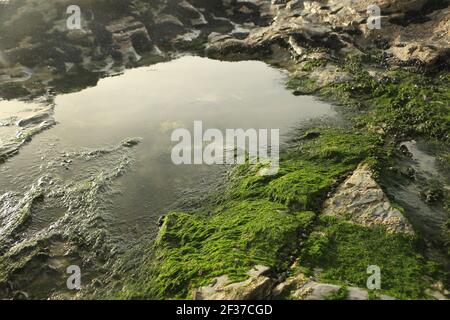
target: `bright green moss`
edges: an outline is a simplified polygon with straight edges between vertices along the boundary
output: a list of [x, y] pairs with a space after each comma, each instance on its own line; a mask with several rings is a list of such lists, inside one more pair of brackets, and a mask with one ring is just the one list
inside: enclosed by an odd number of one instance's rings
[[354, 109], [368, 111], [363, 115], [355, 118], [357, 124], [371, 128], [382, 128], [387, 134], [396, 135], [401, 134], [409, 136], [422, 136], [449, 143], [450, 139], [448, 132], [450, 132], [450, 80], [448, 74], [444, 73], [431, 76], [404, 70], [384, 71], [382, 75], [374, 76], [370, 74], [362, 63], [361, 59], [346, 59], [341, 65], [342, 69], [351, 73], [353, 77], [353, 81], [332, 85], [321, 89], [321, 94], [335, 99], [347, 106]]
[[324, 269], [320, 276], [321, 281], [361, 287], [366, 287], [367, 276], [367, 266], [376, 265], [381, 268], [381, 292], [398, 298], [415, 299], [426, 297], [424, 292], [430, 285], [427, 280], [426, 276], [432, 276], [436, 271], [436, 266], [424, 258], [420, 253], [417, 240], [410, 236], [399, 234], [391, 234], [382, 228], [368, 228], [330, 217], [321, 217], [320, 222], [316, 229], [307, 240], [300, 259], [310, 268], [317, 267]]
[[311, 227], [315, 215], [309, 211], [320, 206], [328, 190], [344, 175], [356, 167], [359, 162], [372, 156], [377, 140], [369, 135], [341, 129], [323, 129], [319, 135], [304, 134], [306, 138], [294, 144], [281, 158], [279, 174], [272, 176], [262, 176], [258, 174], [260, 167], [248, 164], [237, 167], [234, 173], [228, 190], [216, 200], [217, 205], [208, 213], [172, 213], [167, 216], [156, 243], [154, 256], [143, 263], [137, 279], [128, 282], [123, 292], [125, 297], [182, 298], [188, 297], [190, 290], [209, 283], [217, 276], [228, 275], [234, 282], [247, 278], [246, 274], [256, 263], [270, 267], [275, 272], [281, 272], [289, 268], [293, 257], [299, 253], [299, 234], [307, 232]]
[[269, 198], [289, 206], [293, 206], [302, 210], [306, 210], [316, 208], [320, 203], [322, 198], [326, 195], [326, 191], [334, 184], [339, 176], [345, 170], [327, 170], [327, 168], [322, 168], [318, 166], [313, 166], [307, 162], [302, 163], [296, 162], [298, 166], [296, 170], [286, 174], [270, 182], [265, 190]]
[[342, 287], [335, 293], [329, 295], [324, 299], [327, 300], [344, 300], [347, 298], [348, 294], [348, 290], [344, 287]]
[[[245, 165], [238, 168], [234, 175], [226, 197], [235, 199], [264, 198], [284, 204], [299, 210], [314, 210], [319, 207], [327, 192], [342, 176], [351, 171], [362, 161], [374, 162], [374, 158], [380, 154], [379, 140], [376, 136], [365, 133], [342, 129], [321, 129], [320, 133], [309, 139], [302, 139], [281, 156], [279, 173], [274, 176], [262, 176], [258, 175], [259, 168], [257, 166]], [[305, 137], [309, 136], [313, 130], [306, 133]]]
[[156, 262], [143, 265], [137, 281], [128, 285], [125, 289], [124, 293], [127, 298], [187, 298], [190, 290], [209, 283], [217, 276], [228, 275], [231, 280], [238, 281], [248, 278], [246, 274], [254, 265], [260, 264], [271, 267], [275, 270], [287, 268], [292, 254], [296, 251], [299, 245], [299, 233], [310, 228], [315, 215], [310, 212], [301, 212], [289, 213], [285, 206], [265, 200], [251, 201], [230, 202], [217, 208], [215, 213], [211, 216], [183, 213], [171, 213], [165, 218], [165, 222], [156, 244]]

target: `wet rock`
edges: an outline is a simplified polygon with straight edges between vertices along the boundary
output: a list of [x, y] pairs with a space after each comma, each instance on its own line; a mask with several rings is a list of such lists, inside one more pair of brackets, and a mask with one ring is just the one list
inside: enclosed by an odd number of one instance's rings
[[28, 300], [29, 298], [28, 294], [26, 292], [20, 291], [18, 291], [14, 293], [13, 299], [16, 300]]
[[438, 282], [434, 284], [431, 287], [426, 290], [426, 294], [433, 298], [437, 300], [450, 300], [450, 292], [447, 290], [442, 282]]
[[7, 282], [0, 282], [0, 296], [6, 296], [10, 295], [10, 294], [12, 290], [11, 284]]
[[[235, 59], [250, 59], [271, 56], [278, 60], [280, 50], [285, 50], [299, 61], [309, 60], [307, 48], [321, 47], [327, 51], [327, 61], [349, 54], [358, 55], [371, 51], [381, 44], [390, 64], [422, 66], [429, 68], [449, 65], [450, 9], [444, 6], [430, 7], [426, 0], [385, 0], [376, 2], [382, 12], [382, 30], [370, 30], [366, 23], [370, 1], [333, 0], [313, 1], [264, 1], [180, 0], [147, 2], [139, 0], [122, 2], [119, 10], [105, 10], [104, 3], [100, 1], [84, 14], [82, 30], [66, 30], [64, 21], [58, 13], [58, 8], [50, 1], [42, 1], [39, 6], [27, 6], [32, 0], [26, 0], [23, 5], [13, 8], [10, 16], [1, 21], [0, 38], [5, 44], [0, 60], [3, 69], [13, 66], [50, 68], [53, 73], [52, 78], [57, 78], [75, 70], [111, 72], [111, 65], [128, 65], [140, 60], [145, 51], [163, 57], [169, 50], [182, 49], [205, 50], [211, 57]], [[323, 85], [349, 80], [349, 75], [326, 69], [327, 76], [315, 74]], [[30, 77], [48, 76], [43, 68]], [[27, 88], [23, 87], [18, 96], [32, 93]], [[0, 94], [10, 97], [11, 93], [0, 90]], [[410, 16], [417, 18], [410, 23]], [[32, 91], [39, 90], [33, 85]], [[91, 20], [92, 14], [97, 19]]]
[[399, 210], [392, 205], [381, 188], [372, 177], [372, 173], [367, 165], [361, 164], [344, 183], [340, 185], [334, 194], [324, 203], [324, 214], [340, 217], [346, 217], [353, 222], [366, 226], [383, 225], [389, 232], [413, 234], [414, 233], [411, 225]]
[[444, 195], [443, 186], [442, 186], [438, 184], [432, 184], [423, 189], [419, 194], [421, 198], [422, 199], [426, 202], [430, 204], [437, 203], [435, 202], [441, 201], [444, 199]]
[[268, 277], [264, 275], [269, 269], [268, 267], [258, 265], [248, 272], [249, 279], [238, 283], [230, 283], [229, 277], [225, 275], [217, 278], [211, 285], [196, 289], [193, 293], [193, 298], [196, 300], [259, 300], [267, 298], [270, 294], [270, 292], [274, 285], [274, 281]]
[[50, 114], [48, 113], [40, 113], [24, 119], [22, 119], [17, 122], [17, 126], [22, 127], [29, 126], [27, 125], [39, 123], [41, 122], [50, 116]]
[[[441, 8], [435, 11], [427, 12], [425, 8], [426, 0], [405, 1], [401, 0], [386, 0], [377, 2], [382, 14], [382, 30], [370, 30], [366, 23], [368, 16], [367, 10], [368, 6], [374, 4], [369, 0], [356, 2], [348, 0], [325, 0], [320, 2], [312, 1], [272, 1], [273, 6], [270, 13], [274, 18], [272, 23], [268, 26], [253, 29], [248, 37], [239, 42], [232, 38], [223, 38], [210, 44], [217, 51], [224, 50], [224, 54], [229, 54], [230, 50], [234, 49], [241, 53], [247, 51], [251, 48], [266, 47], [276, 42], [281, 43], [292, 51], [295, 56], [301, 56], [305, 54], [304, 46], [323, 47], [330, 49], [334, 55], [344, 55], [349, 53], [359, 55], [366, 49], [372, 49], [375, 43], [384, 43], [384, 50], [395, 58], [390, 62], [413, 65], [417, 63], [430, 67], [442, 62], [448, 65], [449, 53], [448, 44], [450, 40], [449, 8]], [[393, 23], [396, 17], [409, 14], [414, 11], [416, 16], [424, 16], [422, 23], [414, 23], [404, 25]]]
[[127, 147], [132, 147], [138, 145], [142, 140], [142, 138], [130, 138], [126, 140], [125, 139], [122, 143], [122, 146]]
[[276, 298], [287, 297], [291, 296], [291, 292], [295, 291], [299, 288], [303, 286], [310, 281], [310, 279], [302, 273], [298, 273], [295, 275], [290, 277], [276, 286], [272, 292], [272, 296]]
[[113, 21], [108, 25], [106, 26], [106, 30], [111, 33], [113, 44], [122, 55], [123, 59], [125, 59], [125, 63], [129, 60], [136, 61], [141, 59], [137, 52], [142, 52], [147, 51], [153, 48], [153, 46], [146, 28], [142, 22], [138, 21], [133, 17], [128, 16]]
[[[284, 281], [278, 284], [272, 292], [272, 298], [283, 298], [301, 300], [324, 300], [329, 299], [333, 296], [341, 293], [343, 300], [369, 300], [369, 295], [366, 289], [351, 287], [345, 288], [339, 285], [323, 283], [317, 281], [310, 277], [307, 277], [304, 273], [299, 272], [288, 278]], [[393, 300], [395, 298], [381, 294], [378, 299], [385, 300]]]
[[31, 209], [34, 203], [42, 197], [42, 190], [38, 183], [31, 188], [22, 198], [17, 194], [10, 192], [8, 192], [0, 196], [0, 244], [5, 241], [9, 241], [14, 234], [25, 226], [25, 224], [31, 219]]
[[[311, 278], [300, 272], [296, 273], [282, 282], [276, 285], [274, 280], [264, 275], [270, 269], [263, 266], [255, 266], [249, 273], [249, 279], [238, 283], [231, 283], [226, 275], [216, 278], [211, 285], [199, 288], [193, 292], [194, 299], [201, 300], [246, 300], [250, 299], [254, 300], [265, 299], [286, 299], [309, 300], [323, 300], [328, 299], [332, 296], [344, 291], [343, 299], [348, 300], [369, 300], [369, 295], [367, 289], [352, 287], [344, 288], [338, 285], [317, 282]], [[381, 300], [395, 300], [395, 298], [385, 295], [381, 295], [377, 298]]]
[[315, 81], [318, 87], [324, 87], [332, 84], [336, 84], [353, 81], [353, 77], [349, 73], [345, 72], [339, 70], [339, 68], [331, 65], [326, 65], [328, 66], [316, 68], [310, 75], [310, 78]]

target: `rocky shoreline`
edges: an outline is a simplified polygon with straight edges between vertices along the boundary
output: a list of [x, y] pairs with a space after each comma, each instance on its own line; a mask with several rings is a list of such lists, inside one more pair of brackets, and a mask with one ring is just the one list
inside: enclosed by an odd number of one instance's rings
[[[138, 266], [130, 267], [123, 261], [102, 289], [94, 286], [83, 297], [231, 299], [241, 298], [326, 299], [444, 299], [449, 297], [450, 223], [444, 224], [433, 244], [408, 218], [408, 213], [386, 190], [385, 181], [388, 176], [412, 185], [422, 173], [402, 165], [411, 154], [403, 142], [421, 138], [437, 145], [436, 159], [439, 164], [441, 180], [425, 179], [426, 184], [435, 186], [421, 190], [429, 203], [450, 216], [449, 166], [450, 144], [450, 75], [450, 7], [447, 1], [421, 0], [381, 0], [376, 2], [381, 10], [381, 30], [369, 30], [367, 23], [367, 8], [373, 1], [330, 0], [310, 1], [161, 0], [113, 1], [43, 1], [26, 0], [14, 2], [0, 14], [0, 40], [3, 46], [0, 57], [0, 97], [28, 100], [43, 97], [50, 101], [55, 94], [76, 91], [95, 85], [100, 78], [120, 73], [125, 69], [167, 60], [187, 52], [225, 60], [257, 59], [290, 71], [288, 87], [296, 95], [313, 94], [342, 105], [349, 124], [342, 128], [313, 127], [299, 133], [283, 156], [280, 174], [270, 179], [257, 176], [258, 169], [246, 164], [233, 170], [226, 193], [213, 198], [199, 212], [173, 212], [165, 217], [157, 241], [138, 250], [146, 253]], [[16, 126], [26, 128], [26, 137], [0, 147], [0, 159], [13, 156], [32, 135], [53, 125], [51, 110], [16, 121]], [[83, 30], [65, 30], [65, 9], [69, 3], [82, 7]], [[386, 271], [382, 290], [366, 291], [367, 266], [374, 264]], [[5, 296], [18, 294], [11, 284], [12, 270], [3, 270], [0, 288]], [[12, 256], [1, 252], [0, 266], [8, 264]], [[433, 247], [440, 259], [428, 254], [422, 247]]]

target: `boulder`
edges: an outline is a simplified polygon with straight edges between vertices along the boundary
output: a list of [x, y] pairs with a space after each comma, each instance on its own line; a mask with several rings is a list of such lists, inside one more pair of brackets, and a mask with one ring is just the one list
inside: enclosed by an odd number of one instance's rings
[[152, 48], [152, 44], [148, 33], [146, 28], [143, 23], [130, 16], [125, 17], [117, 20], [112, 21], [109, 25], [106, 26], [106, 30], [112, 34], [112, 38], [113, 42], [117, 47], [121, 53], [126, 55], [130, 54], [136, 57], [136, 51], [140, 52], [147, 51]]
[[361, 164], [345, 182], [340, 185], [332, 196], [324, 203], [324, 214], [350, 219], [352, 222], [366, 226], [372, 226], [381, 225], [387, 228], [388, 232], [399, 233], [414, 234], [412, 226], [403, 215], [401, 211], [393, 206], [377, 182], [373, 179], [371, 170], [367, 165]]
[[259, 300], [268, 298], [275, 282], [264, 274], [270, 269], [268, 267], [257, 265], [248, 272], [249, 278], [244, 281], [236, 283], [231, 283], [227, 275], [216, 278], [212, 284], [198, 289], [193, 292], [193, 298], [196, 300]]

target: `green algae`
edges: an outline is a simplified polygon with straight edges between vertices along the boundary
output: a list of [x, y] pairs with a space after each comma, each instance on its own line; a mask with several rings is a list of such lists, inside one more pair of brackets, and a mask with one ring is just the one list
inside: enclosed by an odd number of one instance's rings
[[324, 59], [313, 59], [308, 61], [303, 65], [302, 70], [302, 71], [306, 71], [310, 72], [319, 67], [324, 67], [328, 64], [328, 60]]
[[144, 263], [142, 267], [137, 281], [124, 287], [124, 295], [128, 298], [187, 298], [190, 290], [211, 283], [215, 277], [227, 274], [232, 281], [240, 281], [246, 279], [248, 270], [258, 264], [269, 266], [274, 270], [284, 269], [288, 267], [291, 255], [299, 245], [299, 234], [311, 227], [315, 214], [311, 212], [299, 212], [289, 213], [285, 206], [265, 200], [249, 200], [223, 204], [210, 216], [188, 213], [170, 213], [165, 219], [156, 243], [155, 262]]
[[[321, 88], [306, 74], [291, 77], [287, 83], [287, 88], [292, 90], [296, 93], [307, 94], [313, 93], [341, 104], [354, 113], [350, 117], [357, 128], [363, 127], [373, 131], [381, 132], [385, 135], [411, 137], [419, 136], [449, 144], [450, 140], [449, 134], [450, 130], [450, 77], [448, 72], [442, 71], [437, 73], [429, 74], [412, 69], [391, 69], [384, 67], [383, 57], [375, 53], [358, 56], [348, 56], [336, 62], [328, 62], [335, 64], [342, 71], [351, 74], [353, 80], [340, 83], [331, 84]], [[307, 72], [325, 64], [322, 60], [310, 60], [305, 64]]]
[[450, 110], [449, 106], [450, 96], [450, 78], [447, 72], [429, 75], [410, 70], [401, 69], [393, 70], [378, 70], [379, 76], [371, 75], [364, 64], [359, 59], [347, 59], [341, 63], [341, 68], [352, 74], [353, 80], [345, 83], [333, 84], [328, 87], [321, 89], [321, 95], [333, 97], [345, 105], [354, 109], [367, 111], [362, 115], [354, 117], [355, 122], [360, 126], [364, 126], [368, 128], [382, 128], [387, 135], [401, 135], [409, 137], [415, 137], [419, 136], [447, 143], [450, 142]]
[[[325, 198], [327, 191], [347, 173], [353, 170], [361, 161], [376, 162], [375, 158], [381, 154], [380, 140], [376, 136], [352, 130], [324, 128], [320, 130], [319, 136], [314, 139], [301, 140], [295, 144], [281, 156], [279, 174], [272, 176], [259, 176], [257, 168], [247, 165], [239, 167], [235, 172], [226, 196], [233, 199], [243, 199], [261, 197], [284, 204], [299, 210], [319, 210], [322, 202]], [[309, 136], [307, 131], [304, 136]]]
[[[216, 276], [228, 275], [232, 281], [241, 281], [247, 278], [247, 271], [257, 264], [269, 266], [275, 275], [289, 273], [291, 263], [298, 257], [302, 268], [312, 270], [318, 267], [323, 269], [319, 280], [347, 286], [365, 287], [368, 276], [366, 267], [377, 264], [382, 270], [382, 291], [370, 294], [374, 297], [381, 293], [404, 299], [426, 298], [425, 290], [431, 286], [430, 279], [442, 278], [437, 265], [422, 255], [421, 240], [413, 236], [389, 233], [381, 227], [369, 228], [328, 217], [315, 218], [328, 192], [361, 162], [369, 163], [374, 168], [382, 166], [387, 157], [382, 140], [377, 135], [352, 129], [318, 128], [307, 132], [284, 152], [280, 161], [280, 171], [275, 176], [260, 176], [258, 166], [247, 164], [238, 167], [233, 171], [227, 191], [217, 197], [208, 211], [192, 213], [170, 213], [165, 219], [154, 247], [148, 249], [137, 276], [127, 278], [119, 298], [189, 298], [193, 289], [210, 284]], [[333, 298], [340, 299], [344, 293], [340, 292]]]
[[382, 227], [369, 228], [331, 217], [325, 216], [320, 218], [315, 230], [305, 243], [300, 259], [306, 267], [315, 268], [320, 267], [322, 271], [319, 276], [320, 280], [324, 282], [344, 285], [349, 284], [354, 286], [365, 287], [368, 276], [367, 270], [368, 266], [375, 265], [381, 268], [381, 292], [402, 299], [417, 299], [426, 298], [425, 290], [431, 286], [430, 277], [439, 277], [437, 265], [426, 258], [421, 254], [420, 241], [415, 237], [410, 235], [389, 233]]
[[345, 300], [347, 297], [348, 293], [348, 289], [344, 287], [342, 287], [335, 293], [333, 293], [324, 298], [326, 299], [324, 300]]

